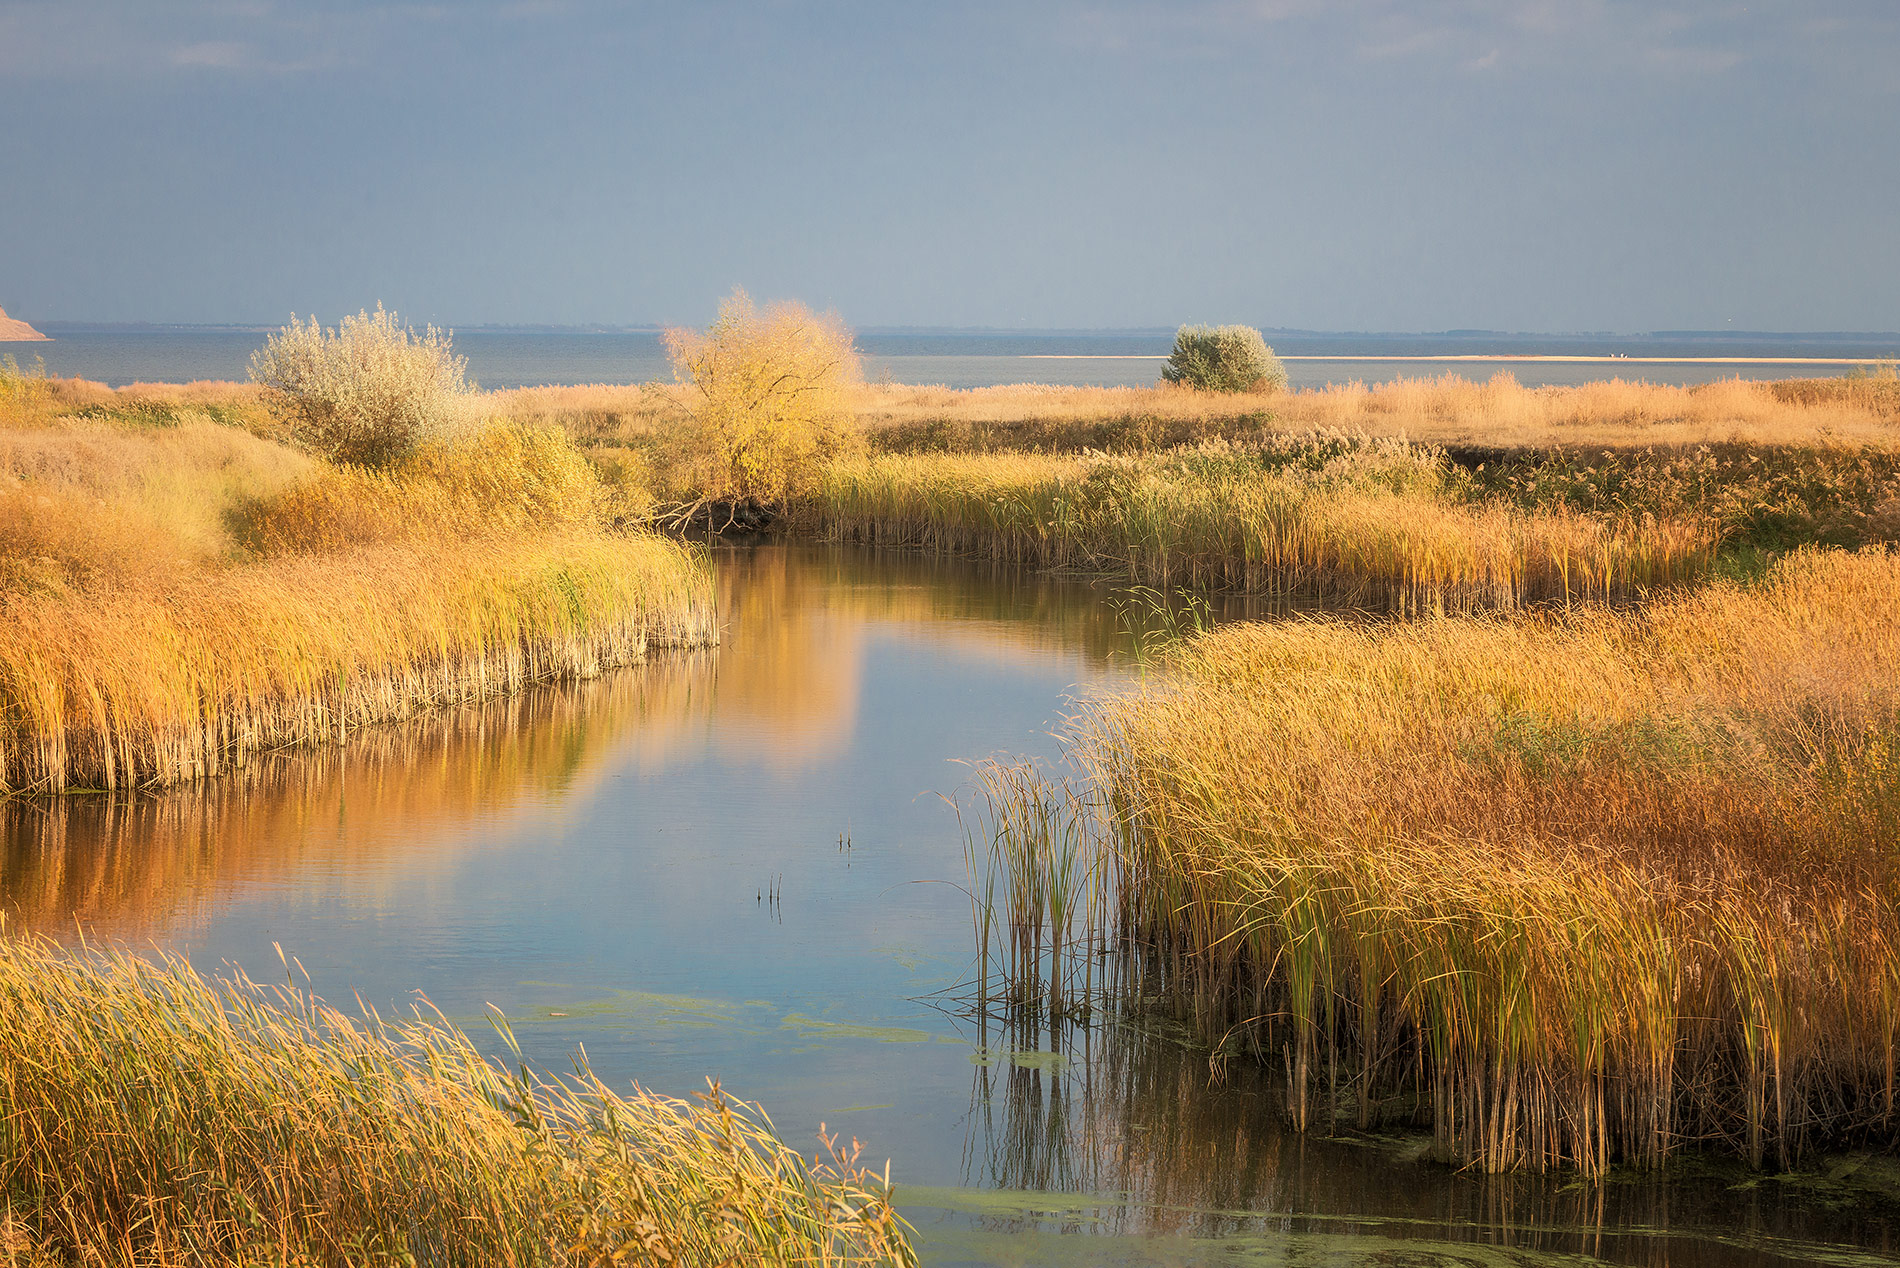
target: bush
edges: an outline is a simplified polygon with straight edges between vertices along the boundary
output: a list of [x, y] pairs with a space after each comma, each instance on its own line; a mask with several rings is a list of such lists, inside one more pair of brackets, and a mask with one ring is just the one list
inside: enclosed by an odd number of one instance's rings
[[1166, 381], [1204, 390], [1226, 392], [1281, 389], [1287, 380], [1283, 365], [1256, 329], [1242, 325], [1217, 326], [1183, 326], [1177, 331], [1175, 346], [1161, 374]]
[[701, 498], [779, 503], [811, 482], [819, 466], [845, 444], [851, 413], [849, 388], [861, 381], [861, 366], [851, 333], [835, 313], [815, 314], [798, 302], [775, 303], [761, 313], [742, 289], [734, 291], [707, 332], [668, 328], [664, 340], [677, 378], [696, 389], [684, 451], [675, 455], [676, 480]]
[[398, 462], [424, 443], [453, 439], [473, 418], [473, 387], [465, 381], [466, 359], [452, 355], [449, 333], [430, 326], [419, 336], [379, 304], [374, 314], [363, 312], [343, 319], [338, 328], [324, 329], [313, 316], [306, 326], [295, 317], [251, 358], [251, 379], [269, 389], [272, 407], [299, 445], [334, 462], [375, 467]]

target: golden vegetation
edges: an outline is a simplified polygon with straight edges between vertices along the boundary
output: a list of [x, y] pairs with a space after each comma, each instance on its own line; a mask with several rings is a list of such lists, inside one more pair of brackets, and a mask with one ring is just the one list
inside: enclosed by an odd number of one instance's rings
[[646, 1092], [614, 1093], [577, 1058], [574, 1074], [557, 1080], [485, 1060], [462, 1032], [431, 1016], [396, 1022], [343, 1015], [295, 988], [206, 981], [181, 961], [62, 951], [44, 940], [0, 939], [0, 1155], [9, 1158], [8, 1211], [0, 1235], [82, 1263], [121, 1266], [186, 1263], [536, 1265], [615, 1263], [904, 1266], [915, 1262], [886, 1177], [860, 1167], [856, 1145], [807, 1161], [776, 1138], [760, 1110], [726, 1099], [715, 1086], [695, 1105]]
[[1439, 451], [1403, 442], [1323, 434], [1237, 445], [1216, 441], [1145, 456], [1002, 454], [873, 457], [834, 464], [802, 511], [814, 526], [854, 540], [984, 556], [1035, 566], [1110, 572], [1151, 586], [1238, 591], [1418, 610], [1454, 610], [1512, 606], [1545, 599], [1632, 597], [1648, 587], [1695, 577], [1711, 563], [1716, 539], [1705, 527], [1689, 521], [1586, 516], [1563, 508], [1527, 510], [1466, 499]]
[[[1839, 445], [1900, 443], [1900, 383], [1880, 376], [1756, 381], [1733, 379], [1688, 387], [1611, 379], [1574, 386], [1524, 387], [1504, 373], [1484, 383], [1451, 375], [1269, 393], [1223, 395], [1174, 387], [1104, 388], [1027, 384], [965, 389], [926, 385], [857, 383], [846, 388], [844, 405], [851, 425], [875, 451], [1104, 448], [1136, 449], [1279, 432], [1334, 429], [1443, 445], [1511, 448], [1696, 446], [1706, 444]], [[695, 392], [690, 384], [545, 386], [481, 393], [479, 413], [529, 424], [561, 426], [586, 447], [643, 450], [677, 427]], [[44, 390], [64, 413], [80, 407], [124, 413], [185, 407], [248, 412], [253, 429], [263, 428], [260, 388], [230, 383], [139, 384], [117, 390], [79, 380], [46, 379]]]
[[851, 333], [834, 312], [816, 316], [799, 303], [781, 302], [760, 311], [741, 289], [721, 304], [718, 318], [706, 332], [669, 328], [663, 337], [677, 377], [685, 386], [685, 421], [662, 452], [668, 456], [669, 481], [691, 497], [722, 502], [742, 500], [778, 505], [808, 486], [824, 463], [844, 445], [851, 416], [850, 392], [861, 376]]
[[0, 647], [0, 698], [7, 706], [0, 741], [0, 791], [127, 787], [215, 776], [260, 749], [329, 738], [426, 708], [513, 690], [532, 680], [590, 674], [641, 658], [649, 646], [704, 642], [712, 637], [710, 594], [704, 567], [684, 547], [655, 538], [616, 539], [592, 532], [452, 544], [371, 546], [334, 556], [299, 555], [182, 576], [167, 586], [14, 594], [5, 601], [11, 636]]
[[[1556, 618], [1476, 619], [1384, 626], [1313, 620], [1228, 627], [1188, 642], [1159, 683], [1094, 707], [1082, 741], [1103, 799], [1094, 831], [1119, 875], [1117, 924], [1205, 1033], [1228, 1048], [1284, 1057], [1295, 1123], [1326, 1130], [1338, 1114], [1429, 1122], [1444, 1156], [1495, 1170], [1571, 1163], [1593, 1173], [1616, 1161], [1654, 1165], [1683, 1143], [1717, 1144], [1787, 1165], [1811, 1147], [1894, 1140], [1900, 1028], [1900, 881], [1892, 848], [1900, 823], [1900, 553], [1795, 553], [1752, 587], [1724, 582], [1630, 615], [1587, 609]], [[1018, 802], [1001, 806], [1033, 834], [1050, 835]]]
[[430, 443], [394, 467], [326, 466], [312, 478], [268, 496], [243, 502], [232, 512], [240, 540], [264, 555], [341, 549], [373, 543], [443, 539], [498, 538], [540, 531], [576, 531], [643, 520], [651, 502], [643, 489], [609, 485], [563, 433], [503, 423], [486, 428], [475, 443]]

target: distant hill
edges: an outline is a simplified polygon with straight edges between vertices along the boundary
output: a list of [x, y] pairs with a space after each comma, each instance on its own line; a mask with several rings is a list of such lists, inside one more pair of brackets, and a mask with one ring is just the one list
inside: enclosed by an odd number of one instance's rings
[[4, 309], [0, 309], [0, 342], [45, 341], [49, 338], [25, 322], [7, 316]]

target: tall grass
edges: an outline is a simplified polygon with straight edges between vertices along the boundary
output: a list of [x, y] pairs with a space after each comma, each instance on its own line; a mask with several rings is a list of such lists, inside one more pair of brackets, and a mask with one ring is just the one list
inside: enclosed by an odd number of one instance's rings
[[1185, 1014], [1213, 1041], [1283, 1062], [1294, 1124], [1328, 1131], [1338, 1115], [1363, 1124], [1394, 1117], [1430, 1125], [1442, 1156], [1494, 1170], [1659, 1162], [1684, 1143], [1712, 1144], [1785, 1165], [1815, 1146], [1893, 1142], [1900, 1033], [1900, 701], [1900, 554], [1796, 554], [1753, 587], [1722, 583], [1631, 615], [1587, 610], [1563, 617], [1437, 621], [1383, 628], [1313, 620], [1228, 627], [1188, 643], [1153, 686], [1096, 704], [1082, 739], [1096, 778], [1085, 817], [1122, 876], [1114, 925]]
[[1107, 572], [1156, 588], [1220, 589], [1414, 610], [1506, 608], [1547, 599], [1632, 597], [1651, 587], [1696, 577], [1714, 557], [1714, 533], [1691, 521], [1586, 516], [1564, 508], [1529, 510], [1473, 501], [1457, 488], [1441, 452], [1409, 443], [1326, 433], [1239, 445], [1216, 442], [1146, 456], [1001, 454], [873, 457], [834, 465], [804, 510], [809, 526], [849, 539], [993, 558], [1034, 566]]
[[1012, 1024], [1028, 1027], [1087, 1019], [1111, 986], [1100, 974], [1100, 961], [1107, 948], [1109, 903], [1115, 880], [1113, 856], [1091, 848], [1086, 811], [1072, 786], [1047, 782], [1033, 765], [990, 762], [976, 766], [974, 825], [966, 821], [966, 869], [978, 946], [977, 1015], [987, 1019], [993, 1007]]
[[465, 1035], [432, 1015], [396, 1022], [340, 1014], [297, 987], [207, 981], [177, 958], [154, 962], [93, 950], [70, 954], [43, 940], [0, 938], [0, 1156], [9, 1160], [1, 1198], [43, 1247], [80, 1262], [108, 1265], [211, 1263], [472, 1265], [660, 1264], [905, 1265], [915, 1262], [887, 1182], [833, 1140], [810, 1162], [777, 1139], [763, 1113], [711, 1089], [694, 1105], [643, 1090], [615, 1093], [578, 1058], [570, 1075], [557, 1079], [485, 1060]]

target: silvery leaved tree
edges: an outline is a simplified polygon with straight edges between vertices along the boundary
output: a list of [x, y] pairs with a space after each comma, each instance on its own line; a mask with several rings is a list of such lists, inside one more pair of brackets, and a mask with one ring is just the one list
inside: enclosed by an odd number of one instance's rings
[[326, 330], [313, 316], [306, 324], [295, 316], [251, 358], [251, 378], [269, 391], [272, 408], [298, 445], [340, 464], [381, 467], [399, 463], [421, 445], [455, 439], [475, 417], [474, 385], [466, 381], [466, 359], [453, 354], [450, 333], [430, 326], [420, 335], [379, 304], [374, 313], [363, 311]]
[[1161, 374], [1166, 381], [1202, 390], [1229, 392], [1277, 390], [1286, 386], [1285, 369], [1257, 329], [1241, 325], [1209, 326], [1182, 326], [1177, 332], [1174, 348]]

